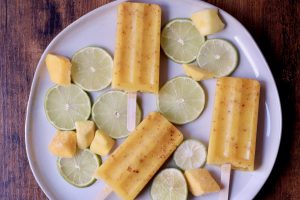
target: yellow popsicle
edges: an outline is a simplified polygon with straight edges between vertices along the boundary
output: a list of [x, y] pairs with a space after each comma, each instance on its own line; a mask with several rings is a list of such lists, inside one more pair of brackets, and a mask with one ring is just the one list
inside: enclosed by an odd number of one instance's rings
[[256, 142], [256, 138], [258, 115], [259, 100], [260, 92], [260, 85], [258, 81], [249, 79], [226, 77], [217, 80], [216, 91], [212, 124], [209, 143], [207, 163], [219, 165], [227, 163], [231, 164], [234, 169], [249, 170], [254, 170], [254, 163]]
[[158, 112], [152, 112], [145, 118], [129, 136], [112, 154], [96, 172], [96, 178], [100, 178], [115, 191], [120, 198], [128, 200], [134, 199], [144, 187], [163, 164], [176, 148], [183, 140], [183, 136], [180, 131]]
[[113, 88], [124, 90], [130, 92], [135, 92], [139, 91], [146, 92], [158, 93], [159, 87], [160, 38], [161, 22], [161, 10], [159, 6], [155, 4], [125, 2], [119, 5], [118, 10], [117, 24], [116, 45], [114, 59], [114, 63], [112, 85]]

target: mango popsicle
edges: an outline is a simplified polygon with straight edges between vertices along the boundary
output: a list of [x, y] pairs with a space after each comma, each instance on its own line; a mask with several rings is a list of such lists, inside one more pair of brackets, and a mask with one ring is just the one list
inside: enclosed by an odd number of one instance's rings
[[231, 164], [234, 169], [249, 170], [254, 170], [254, 163], [256, 142], [256, 138], [258, 115], [259, 100], [260, 92], [260, 85], [258, 81], [249, 79], [226, 77], [217, 80], [216, 91], [212, 124], [209, 143], [207, 163], [212, 164], [221, 165], [226, 163]]
[[152, 4], [125, 2], [118, 6], [117, 26], [116, 43], [114, 62], [112, 85], [112, 88], [124, 90], [130, 92], [135, 92], [140, 91], [145, 92], [158, 93], [159, 87], [159, 75], [160, 41], [161, 19], [161, 10], [159, 6], [154, 4]]
[[115, 191], [120, 198], [128, 200], [134, 199], [144, 187], [163, 164], [176, 148], [183, 140], [183, 136], [180, 131], [158, 112], [152, 112], [144, 119], [130, 135], [112, 154], [96, 172], [96, 178], [103, 180]]

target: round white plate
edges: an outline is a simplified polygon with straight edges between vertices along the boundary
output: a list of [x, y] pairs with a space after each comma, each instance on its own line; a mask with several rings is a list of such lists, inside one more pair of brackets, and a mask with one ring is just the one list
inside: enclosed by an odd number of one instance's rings
[[[51, 52], [71, 57], [78, 50], [87, 46], [98, 46], [106, 48], [112, 55], [114, 51], [117, 5], [125, 0], [119, 0], [106, 5], [95, 10], [80, 18], [65, 29], [52, 41], [44, 52], [38, 64], [33, 81], [27, 110], [25, 134], [27, 154], [32, 171], [38, 183], [49, 199], [96, 199], [104, 185], [100, 180], [90, 187], [79, 189], [65, 182], [56, 169], [56, 158], [49, 153], [47, 147], [56, 129], [47, 121], [44, 111], [44, 97], [47, 89], [53, 85], [50, 80], [44, 62], [46, 54]], [[256, 160], [256, 171], [250, 172], [234, 171], [232, 177], [230, 199], [239, 200], [253, 199], [270, 174], [276, 158], [280, 141], [282, 120], [280, 101], [274, 80], [267, 64], [261, 52], [248, 32], [239, 22], [226, 12], [221, 10], [220, 12], [226, 24], [225, 30], [208, 38], [225, 38], [231, 41], [238, 49], [240, 57], [239, 65], [233, 76], [252, 78], [259, 80], [261, 84], [261, 92], [257, 141]], [[207, 104], [200, 118], [189, 124], [179, 127], [187, 138], [191, 137], [199, 139], [208, 144], [211, 117], [213, 106], [215, 87], [215, 79], [201, 82], [207, 93]], [[193, 0], [174, 0], [170, 1], [164, 0], [151, 0], [146, 3], [156, 3], [161, 5], [163, 13], [163, 25], [172, 18], [190, 17], [191, 13], [213, 6], [204, 2]], [[180, 75], [185, 75], [180, 65], [172, 62], [162, 55], [161, 60], [160, 81], [161, 85], [171, 78]], [[155, 96], [151, 94], [140, 94], [144, 116], [151, 111], [156, 110]], [[213, 166], [205, 166], [212, 171], [218, 182], [220, 178], [219, 167]], [[145, 189], [137, 199], [150, 199], [149, 190]], [[200, 199], [217, 199], [218, 194], [208, 194]], [[102, 93], [95, 91], [92, 95], [93, 99]], [[118, 199], [114, 194], [108, 199]], [[188, 196], [192, 199], [198, 198]]]

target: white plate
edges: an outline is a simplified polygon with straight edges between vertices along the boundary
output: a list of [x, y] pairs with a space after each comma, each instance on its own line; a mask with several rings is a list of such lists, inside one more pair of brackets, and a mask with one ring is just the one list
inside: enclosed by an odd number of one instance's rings
[[[26, 124], [26, 134], [25, 132], [27, 154], [32, 171], [38, 183], [49, 199], [95, 199], [103, 186], [102, 182], [98, 181], [90, 187], [81, 189], [76, 188], [65, 182], [56, 169], [56, 158], [49, 153], [47, 147], [55, 131], [46, 118], [43, 105], [45, 93], [52, 84], [49, 79], [44, 61], [45, 55], [51, 52], [71, 57], [76, 51], [84, 47], [92, 45], [103, 47], [113, 54], [114, 49], [117, 7], [124, 0], [119, 0], [99, 8], [80, 18], [65, 29], [52, 41], [44, 52], [38, 64], [33, 81], [27, 109]], [[244, 27], [235, 19], [224, 11], [220, 11], [227, 25], [225, 30], [212, 36], [211, 38], [226, 38], [237, 46], [240, 56], [240, 63], [233, 76], [252, 78], [259, 80], [262, 86], [260, 103], [256, 158], [256, 171], [250, 172], [233, 171], [231, 193], [231, 199], [240, 200], [252, 199], [261, 188], [272, 170], [277, 154], [281, 136], [281, 127], [282, 121], [280, 101], [274, 80], [267, 64], [257, 45]], [[214, 95], [215, 79], [201, 82], [207, 93], [207, 106], [199, 119], [187, 125], [179, 127], [183, 132], [186, 138], [191, 137], [199, 139], [208, 144], [210, 125]], [[194, 0], [174, 0], [170, 1], [164, 0], [152, 0], [146, 2], [160, 4], [163, 11], [163, 24], [173, 18], [188, 17], [194, 12], [204, 8], [213, 7], [212, 5]], [[179, 64], [174, 63], [162, 56], [160, 82], [162, 84], [172, 77], [185, 74]], [[144, 115], [156, 109], [155, 102], [155, 96], [150, 94], [140, 95]], [[206, 166], [214, 172], [215, 178], [219, 179], [219, 168], [214, 166]], [[144, 190], [138, 199], [150, 199], [149, 190]], [[210, 194], [200, 199], [217, 199], [217, 194]], [[93, 99], [101, 94], [93, 92]], [[117, 199], [116, 195], [111, 195], [109, 199]], [[193, 199], [197, 198], [189, 196]]]

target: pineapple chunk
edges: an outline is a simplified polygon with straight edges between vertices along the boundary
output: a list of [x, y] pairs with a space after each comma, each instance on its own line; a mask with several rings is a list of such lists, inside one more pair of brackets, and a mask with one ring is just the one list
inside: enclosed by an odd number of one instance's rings
[[207, 193], [216, 192], [220, 191], [220, 187], [217, 183], [213, 178], [207, 169], [200, 168], [198, 169], [194, 169], [185, 171], [184, 174], [186, 178], [190, 192], [195, 196], [199, 196]]
[[223, 23], [218, 15], [218, 10], [216, 9], [206, 9], [192, 14], [191, 18], [194, 24], [200, 33], [204, 36], [208, 35], [213, 34], [220, 31], [224, 29], [224, 23]]
[[72, 65], [70, 61], [67, 57], [55, 55], [53, 54], [47, 54], [45, 61], [50, 77], [51, 80], [55, 83], [59, 85], [65, 86], [71, 84], [71, 65]]
[[214, 76], [214, 74], [195, 65], [191, 64], [183, 64], [182, 66], [186, 75], [191, 77], [193, 79], [197, 81], [213, 78]]
[[60, 157], [66, 158], [70, 158], [74, 156], [76, 152], [76, 133], [73, 131], [57, 131], [48, 147], [49, 151], [54, 155]]
[[90, 149], [93, 153], [103, 156], [107, 155], [109, 153], [113, 146], [115, 142], [115, 140], [110, 137], [110, 136], [103, 132], [99, 130], [97, 130], [95, 134], [95, 136], [91, 144]]
[[89, 147], [92, 142], [94, 138], [95, 132], [95, 123], [92, 121], [88, 121], [88, 120], [86, 121], [76, 121], [75, 123], [77, 139], [77, 145], [80, 149], [84, 149], [88, 147]]

